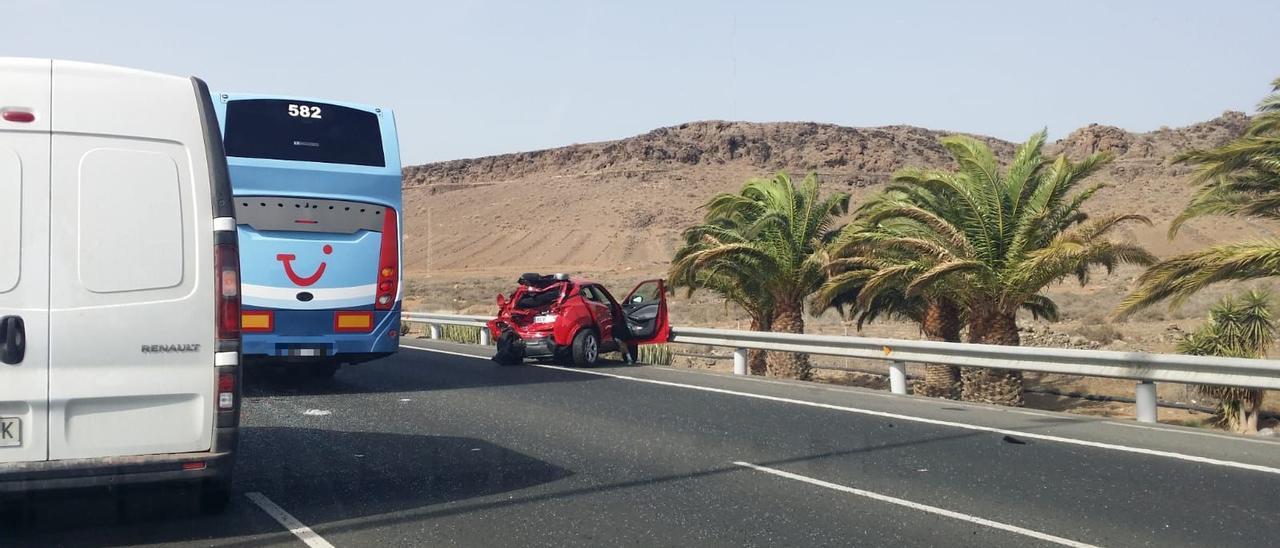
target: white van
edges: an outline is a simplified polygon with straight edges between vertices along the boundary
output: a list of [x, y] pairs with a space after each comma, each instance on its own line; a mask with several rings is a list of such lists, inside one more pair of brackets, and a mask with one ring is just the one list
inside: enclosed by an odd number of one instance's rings
[[239, 421], [239, 274], [232, 197], [218, 125], [206, 85], [202, 81], [115, 67], [45, 59], [0, 58], [0, 498], [39, 490], [138, 483], [183, 481], [200, 482], [203, 508], [218, 512], [227, 502]]

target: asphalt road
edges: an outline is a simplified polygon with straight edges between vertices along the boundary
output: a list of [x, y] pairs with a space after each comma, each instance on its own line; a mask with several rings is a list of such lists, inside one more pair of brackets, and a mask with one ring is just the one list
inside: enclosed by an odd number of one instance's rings
[[[1160, 546], [1276, 545], [1280, 510], [1280, 444], [1186, 429], [896, 396], [874, 391], [726, 376], [669, 368], [611, 366], [582, 371], [540, 366], [500, 367], [485, 359], [405, 348], [396, 357], [344, 369], [329, 383], [261, 373], [250, 378], [234, 500], [225, 515], [200, 517], [184, 493], [170, 488], [62, 493], [29, 501], [15, 523], [0, 528], [0, 546], [306, 546], [553, 546], [826, 545], [1037, 546], [1041, 545]], [[477, 353], [476, 347], [410, 341], [448, 352]]]

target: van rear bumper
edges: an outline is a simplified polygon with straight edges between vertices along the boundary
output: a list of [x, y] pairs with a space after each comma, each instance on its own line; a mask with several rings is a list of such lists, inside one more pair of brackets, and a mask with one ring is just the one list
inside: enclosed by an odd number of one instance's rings
[[[140, 484], [196, 481], [208, 479], [230, 479], [238, 443], [238, 427], [216, 428], [214, 450], [203, 452], [111, 457], [11, 463], [0, 463], [0, 496], [40, 491]], [[184, 470], [183, 465], [191, 462], [205, 462], [205, 468], [197, 470]]]

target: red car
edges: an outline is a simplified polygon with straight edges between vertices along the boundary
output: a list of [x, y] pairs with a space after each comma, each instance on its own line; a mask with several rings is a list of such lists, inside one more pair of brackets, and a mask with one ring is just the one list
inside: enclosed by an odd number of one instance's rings
[[520, 364], [525, 357], [548, 359], [579, 366], [594, 366], [602, 352], [621, 351], [629, 362], [635, 361], [638, 345], [665, 343], [670, 334], [663, 280], [649, 280], [641, 283], [620, 303], [599, 283], [560, 274], [553, 275], [523, 274], [518, 281], [518, 288], [509, 296], [497, 295], [498, 316], [487, 324], [497, 343], [497, 352], [493, 360], [504, 365]]

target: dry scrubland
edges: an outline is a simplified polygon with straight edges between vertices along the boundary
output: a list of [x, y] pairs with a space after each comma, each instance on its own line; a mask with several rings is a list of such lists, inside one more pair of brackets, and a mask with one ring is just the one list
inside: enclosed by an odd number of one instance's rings
[[[619, 299], [642, 279], [662, 277], [682, 229], [699, 220], [698, 206], [717, 192], [736, 191], [748, 177], [765, 177], [778, 170], [819, 173], [827, 191], [851, 191], [855, 201], [885, 185], [891, 173], [906, 165], [948, 167], [949, 157], [936, 140], [946, 133], [907, 126], [855, 128], [809, 123], [698, 122], [657, 130], [632, 138], [539, 151], [407, 167], [405, 171], [405, 238], [406, 308], [480, 314], [493, 313], [495, 294], [508, 291], [519, 272], [569, 272], [604, 281]], [[1118, 159], [1096, 179], [1111, 185], [1096, 196], [1091, 213], [1131, 212], [1149, 216], [1156, 224], [1124, 233], [1163, 257], [1220, 242], [1277, 235], [1277, 227], [1268, 223], [1216, 218], [1193, 221], [1171, 241], [1166, 236], [1167, 225], [1190, 198], [1189, 168], [1169, 161], [1178, 150], [1217, 146], [1240, 134], [1249, 120], [1241, 113], [1229, 112], [1216, 119], [1186, 127], [1137, 134], [1099, 124], [1081, 128], [1049, 147], [1049, 154], [1064, 152], [1077, 159], [1095, 151], [1111, 152]], [[1049, 291], [1063, 312], [1062, 322], [1024, 322], [1024, 345], [1166, 352], [1205, 318], [1209, 304], [1240, 287], [1223, 286], [1201, 293], [1179, 309], [1152, 308], [1123, 323], [1109, 323], [1107, 315], [1129, 289], [1139, 270], [1125, 268], [1110, 275], [1099, 272], [1085, 288], [1070, 280]], [[747, 326], [746, 316], [708, 292], [687, 298], [682, 292], [670, 304], [674, 323], [722, 327]], [[1030, 375], [1028, 387], [1131, 397], [1130, 382]], [[1029, 405], [1119, 415], [1131, 413], [1127, 405], [1032, 394]], [[856, 327], [832, 312], [807, 319], [810, 333], [857, 334]], [[866, 325], [861, 334], [915, 339], [919, 332], [909, 323], [890, 321]], [[824, 370], [824, 381], [876, 385], [885, 381], [879, 376]], [[676, 363], [696, 367], [728, 368], [726, 361], [680, 356]], [[819, 364], [880, 371], [879, 364], [819, 358]], [[1204, 414], [1162, 410], [1162, 419], [1193, 423], [1206, 418]], [[1181, 386], [1163, 385], [1161, 397], [1181, 402], [1195, 399]], [[983, 137], [1004, 160], [1012, 154], [1015, 144]], [[1280, 398], [1271, 397], [1271, 411], [1280, 411]], [[708, 349], [679, 349], [704, 354]], [[1272, 284], [1250, 284], [1270, 289]]]

